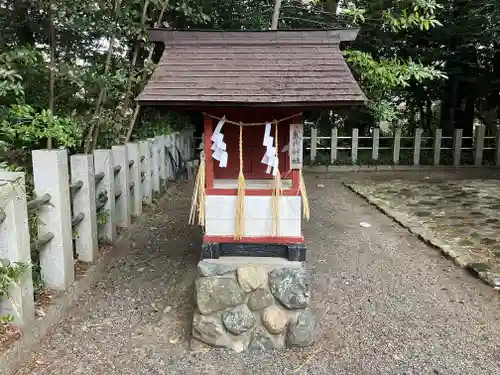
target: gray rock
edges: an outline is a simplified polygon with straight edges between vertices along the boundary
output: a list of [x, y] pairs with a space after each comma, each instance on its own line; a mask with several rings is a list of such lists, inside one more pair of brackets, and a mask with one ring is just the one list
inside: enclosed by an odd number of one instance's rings
[[274, 300], [273, 296], [267, 288], [263, 289], [259, 289], [249, 294], [248, 305], [251, 310], [260, 310], [265, 308], [273, 304]]
[[310, 311], [304, 311], [299, 314], [296, 322], [292, 324], [289, 324], [287, 332], [286, 341], [289, 346], [294, 346], [305, 347], [310, 345], [314, 342], [316, 335], [315, 319]]
[[218, 347], [229, 347], [231, 341], [227, 333], [224, 328], [220, 319], [216, 316], [207, 316], [196, 313], [193, 319], [192, 333], [194, 338], [210, 345]]
[[206, 277], [215, 276], [219, 276], [231, 273], [234, 273], [236, 269], [233, 267], [226, 265], [213, 263], [205, 261], [200, 261], [198, 264], [198, 270], [200, 275]]
[[253, 314], [246, 305], [241, 305], [229, 310], [222, 313], [222, 320], [225, 327], [228, 331], [236, 335], [240, 335], [247, 331], [253, 327], [255, 323], [255, 318]]
[[273, 335], [263, 329], [260, 329], [255, 332], [251, 341], [249, 345], [248, 349], [253, 351], [262, 350], [267, 350], [283, 348], [284, 346], [284, 335]]
[[230, 278], [206, 277], [197, 279], [195, 283], [195, 293], [197, 306], [202, 315], [208, 314], [245, 303], [246, 295], [240, 288], [237, 282]]
[[267, 274], [265, 269], [261, 267], [253, 266], [249, 266], [247, 267], [241, 267], [237, 269], [237, 275], [240, 286], [244, 292], [249, 293], [265, 286], [267, 282]]
[[302, 270], [287, 268], [272, 271], [269, 276], [269, 283], [270, 289], [275, 298], [281, 302], [287, 309], [302, 309], [308, 306], [310, 296], [308, 279], [306, 273]]

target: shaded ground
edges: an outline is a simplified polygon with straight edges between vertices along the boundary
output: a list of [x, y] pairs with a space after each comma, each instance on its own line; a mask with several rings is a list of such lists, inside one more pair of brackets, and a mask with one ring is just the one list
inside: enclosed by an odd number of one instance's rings
[[500, 287], [500, 180], [492, 179], [485, 180], [473, 179], [436, 181], [429, 178], [423, 181], [410, 181], [403, 179], [388, 181], [363, 181], [347, 183], [349, 187], [401, 223], [442, 249], [447, 254], [455, 258], [460, 265], [471, 266], [481, 274], [492, 285]]
[[[235, 354], [221, 350], [190, 352], [187, 343], [192, 302], [192, 285], [200, 244], [200, 231], [186, 227], [190, 187], [166, 201], [142, 227], [136, 229], [132, 242], [124, 242], [110, 255], [113, 259], [101, 282], [83, 296], [60, 325], [44, 341], [39, 349], [18, 375], [83, 374], [238, 374], [357, 374], [500, 374], [500, 322], [498, 297], [495, 291], [453, 264], [343, 186], [340, 179], [352, 176], [324, 178], [307, 177], [312, 210], [311, 221], [304, 227], [309, 249], [309, 265], [314, 275], [312, 304], [319, 321], [321, 338], [316, 346], [301, 350]], [[371, 228], [360, 228], [360, 221], [370, 222]]]

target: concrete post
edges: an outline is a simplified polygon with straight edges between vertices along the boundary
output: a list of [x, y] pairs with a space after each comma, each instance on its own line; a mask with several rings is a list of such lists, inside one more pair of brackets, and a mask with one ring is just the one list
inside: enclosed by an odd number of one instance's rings
[[352, 163], [355, 165], [357, 163], [358, 147], [358, 130], [357, 128], [353, 128], [352, 131], [352, 140], [351, 155]]
[[159, 162], [159, 149], [158, 144], [155, 138], [147, 138], [150, 143], [151, 153], [151, 168], [152, 186], [154, 194], [159, 194], [160, 190], [160, 178], [159, 171], [160, 167]]
[[434, 153], [433, 157], [434, 165], [439, 165], [440, 161], [441, 148], [442, 138], [442, 129], [436, 129], [436, 131], [434, 141]]
[[317, 129], [315, 128], [311, 128], [310, 148], [310, 162], [312, 165], [316, 161], [317, 153]]
[[496, 130], [495, 149], [495, 156], [496, 166], [500, 166], [500, 126], [497, 126]]
[[483, 153], [485, 134], [485, 126], [483, 125], [478, 125], [475, 130], [475, 135], [476, 133], [474, 145], [475, 147], [474, 158], [474, 162], [476, 166], [480, 166], [482, 165]]
[[141, 172], [141, 167], [139, 147], [139, 143], [127, 143], [127, 149], [128, 159], [134, 163], [129, 167], [129, 172], [131, 188], [131, 211], [133, 215], [138, 216], [142, 214]]
[[453, 162], [454, 166], [460, 166], [461, 162], [461, 155], [462, 141], [463, 129], [455, 129], [453, 144]]
[[163, 135], [161, 136], [156, 136], [156, 141], [158, 149], [159, 155], [159, 167], [160, 185], [160, 189], [162, 190], [166, 189], [167, 172], [166, 169], [165, 146], [165, 136]]
[[380, 127], [379, 129], [378, 127], [373, 129], [373, 136], [372, 155], [372, 160], [376, 161], [377, 159], [378, 161], [379, 153], [380, 131]]
[[173, 180], [175, 179], [172, 165], [172, 156], [173, 158], [172, 149], [172, 135], [170, 134], [165, 136], [165, 148], [166, 168], [167, 180]]
[[[28, 265], [31, 263], [30, 244], [30, 240], [27, 211], [25, 187], [24, 173], [4, 172], [0, 172], [0, 208], [4, 215], [4, 221], [0, 220], [0, 259], [7, 259], [11, 264], [15, 262], [21, 262]], [[0, 303], [0, 315], [5, 315], [10, 314], [15, 317], [14, 324], [21, 326], [27, 326], [34, 318], [34, 314], [35, 310], [32, 277], [32, 273], [29, 267], [20, 278], [16, 284], [12, 285], [10, 291], [11, 295], [10, 299], [5, 298]]]
[[401, 133], [401, 129], [399, 128], [398, 127], [395, 131], [394, 140], [393, 159], [394, 164], [399, 164], [400, 153]]
[[112, 243], [115, 241], [116, 237], [115, 212], [115, 184], [112, 151], [107, 149], [99, 149], [94, 151], [94, 157], [95, 171], [96, 175], [103, 174], [104, 176], [100, 182], [96, 183], [96, 194], [97, 200], [96, 204], [99, 208], [99, 202], [105, 202], [103, 206], [99, 209], [97, 214], [98, 220], [98, 239]]
[[332, 128], [331, 133], [331, 145], [330, 160], [330, 164], [334, 164], [338, 157], [337, 151], [338, 137], [338, 128], [334, 127], [336, 128]]
[[40, 261], [42, 278], [47, 288], [64, 291], [74, 282], [74, 267], [72, 233], [71, 207], [69, 185], [68, 155], [66, 150], [34, 150], [32, 154], [34, 188], [37, 198], [49, 193], [51, 198], [48, 204], [41, 205], [38, 209], [38, 238], [52, 232], [53, 238], [40, 250]]
[[97, 257], [98, 250], [97, 227], [95, 193], [94, 164], [92, 155], [72, 155], [70, 159], [71, 177], [71, 181], [72, 185], [81, 182], [82, 186], [74, 192], [72, 198], [73, 216], [83, 214], [83, 218], [79, 224], [73, 229], [77, 234], [75, 241], [75, 247], [78, 258], [81, 261], [91, 263], [95, 261]]
[[141, 162], [141, 183], [142, 201], [146, 204], [151, 204], [152, 200], [152, 190], [151, 167], [151, 162], [150, 141], [140, 141], [139, 146]]
[[414, 142], [414, 151], [413, 155], [414, 163], [415, 166], [418, 166], [420, 162], [421, 148], [422, 137], [423, 133], [423, 129], [419, 128], [417, 128], [415, 133]]
[[179, 134], [178, 132], [174, 132], [173, 134], [172, 132], [173, 142], [172, 153], [174, 156], [175, 164], [178, 169], [180, 169], [180, 157], [179, 152], [180, 154], [179, 141]]
[[115, 184], [115, 209], [116, 211], [115, 220], [116, 225], [121, 228], [128, 228], [131, 223], [130, 191], [129, 163], [129, 159], [126, 145], [121, 145], [119, 146], [112, 146], [113, 164], [114, 168], [120, 169], [114, 172]]

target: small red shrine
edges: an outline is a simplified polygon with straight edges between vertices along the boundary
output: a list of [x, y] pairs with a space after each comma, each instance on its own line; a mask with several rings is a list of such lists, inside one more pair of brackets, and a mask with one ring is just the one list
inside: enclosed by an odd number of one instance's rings
[[340, 42], [354, 41], [358, 30], [260, 31], [177, 31], [157, 29], [150, 31], [151, 40], [165, 43], [165, 49], [153, 76], [137, 99], [142, 106], [162, 106], [170, 108], [199, 111], [204, 114], [204, 146], [191, 215], [196, 210], [204, 230], [202, 258], [217, 258], [225, 256], [278, 257], [294, 261], [304, 261], [306, 251], [301, 225], [302, 216], [308, 217], [308, 202], [301, 171], [303, 142], [302, 111], [320, 108], [329, 109], [364, 104], [365, 97], [346, 64], [339, 47]]

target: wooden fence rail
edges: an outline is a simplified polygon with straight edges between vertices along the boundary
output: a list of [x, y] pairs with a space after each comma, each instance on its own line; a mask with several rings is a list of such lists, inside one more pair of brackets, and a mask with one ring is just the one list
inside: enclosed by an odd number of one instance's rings
[[[117, 228], [124, 230], [132, 224], [132, 218], [141, 215], [144, 205], [152, 202], [153, 195], [157, 196], [164, 191], [168, 180], [175, 180], [178, 176], [177, 168], [193, 158], [193, 131], [158, 136], [106, 149], [96, 149], [92, 155], [80, 154], [68, 156], [67, 150], [34, 150], [32, 156], [35, 197], [28, 202], [26, 198], [24, 173], [14, 172], [0, 172], [0, 261], [12, 264], [18, 262], [31, 264], [31, 250], [39, 251], [41, 274], [44, 285], [53, 290], [66, 291], [75, 281], [75, 261], [94, 263], [97, 258], [99, 240], [114, 244], [117, 236]], [[11, 298], [0, 297], [0, 316], [11, 313], [15, 318], [14, 323], [22, 327], [27, 327], [34, 317], [34, 299], [32, 273], [29, 268], [18, 283], [11, 286]], [[36, 216], [37, 238], [30, 240], [28, 214]]]

